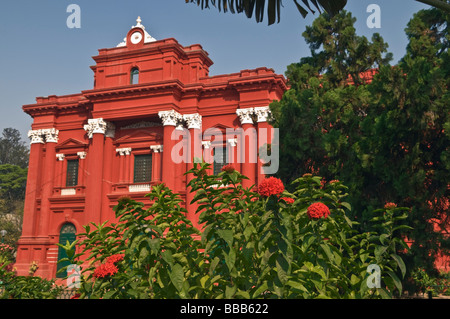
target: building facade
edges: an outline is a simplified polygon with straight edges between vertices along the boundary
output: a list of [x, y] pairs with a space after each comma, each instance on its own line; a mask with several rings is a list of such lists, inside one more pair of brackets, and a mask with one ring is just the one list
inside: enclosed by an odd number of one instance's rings
[[[93, 58], [96, 64], [90, 68], [94, 71], [94, 88], [74, 95], [38, 97], [35, 104], [23, 106], [23, 110], [33, 118], [32, 128], [29, 132], [31, 143], [22, 235], [18, 243], [16, 267], [18, 275], [26, 275], [33, 260], [39, 265], [36, 275], [46, 278], [55, 278], [59, 261], [64, 255], [55, 243], [74, 240], [76, 234], [82, 232], [85, 224], [115, 220], [113, 209], [121, 195], [149, 204], [148, 200], [144, 195], [148, 193], [152, 184], [162, 181], [188, 203], [193, 195], [186, 191], [189, 176], [183, 175], [192, 165], [192, 158], [196, 155], [213, 164], [210, 173], [217, 172], [225, 163], [231, 163], [250, 179], [244, 186], [256, 185], [263, 178], [262, 161], [250, 159], [253, 153], [249, 151], [252, 139], [258, 147], [271, 143], [271, 128], [267, 121], [270, 114], [268, 106], [273, 100], [279, 100], [287, 88], [285, 78], [264, 67], [225, 75], [209, 76], [209, 69], [213, 62], [199, 44], [183, 47], [173, 38], [157, 40], [150, 36], [138, 17], [137, 23], [117, 47], [99, 50], [99, 54]], [[175, 149], [179, 146], [185, 135], [189, 135], [188, 152], [181, 150], [181, 162]], [[197, 225], [195, 209], [186, 203], [189, 218]], [[244, 140], [244, 158], [239, 161], [237, 149]], [[246, 140], [238, 139], [241, 132], [250, 132]], [[211, 137], [211, 128], [220, 134], [221, 139]], [[270, 132], [262, 138], [257, 132]], [[222, 161], [216, 155], [222, 153]]]

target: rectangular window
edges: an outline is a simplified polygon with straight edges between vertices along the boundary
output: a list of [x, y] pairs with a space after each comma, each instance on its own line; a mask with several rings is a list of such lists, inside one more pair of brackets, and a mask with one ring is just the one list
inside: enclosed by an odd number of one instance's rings
[[226, 165], [228, 161], [227, 160], [227, 156], [226, 147], [214, 147], [214, 175], [218, 175], [221, 171], [222, 167]]
[[79, 163], [78, 159], [74, 159], [76, 160], [68, 160], [67, 163], [67, 169], [66, 182], [66, 186], [70, 187], [77, 186], [78, 182], [78, 173]]
[[140, 183], [149, 182], [151, 181], [152, 163], [152, 155], [150, 154], [147, 154], [143, 155], [135, 155], [134, 160], [134, 183]]

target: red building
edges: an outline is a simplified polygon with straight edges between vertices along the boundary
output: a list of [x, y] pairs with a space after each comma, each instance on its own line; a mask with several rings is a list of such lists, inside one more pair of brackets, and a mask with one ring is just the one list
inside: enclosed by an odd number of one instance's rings
[[[23, 233], [19, 241], [16, 266], [18, 275], [27, 275], [31, 262], [36, 261], [39, 267], [36, 275], [46, 278], [55, 278], [57, 269], [57, 260], [63, 256], [56, 243], [74, 239], [76, 234], [83, 231], [83, 225], [114, 220], [113, 208], [119, 197], [126, 195], [144, 203], [149, 203], [145, 196], [154, 182], [163, 181], [188, 203], [192, 195], [186, 191], [187, 178], [184, 174], [193, 164], [179, 161], [173, 149], [180, 145], [175, 133], [189, 133], [190, 142], [188, 158], [202, 156], [206, 161], [214, 163], [212, 173], [228, 162], [233, 162], [242, 173], [250, 178], [247, 186], [258, 183], [263, 175], [261, 161], [252, 160], [251, 142], [244, 144], [245, 160], [239, 160], [237, 150], [240, 146], [239, 127], [251, 133], [246, 141], [254, 140], [259, 147], [272, 141], [256, 133], [268, 129], [269, 103], [280, 99], [287, 88], [284, 77], [265, 67], [226, 75], [209, 76], [209, 69], [213, 62], [199, 44], [184, 47], [172, 38], [157, 41], [148, 34], [138, 17], [137, 24], [128, 33], [124, 41], [114, 48], [99, 50], [99, 54], [93, 58], [96, 64], [90, 68], [94, 71], [94, 88], [74, 95], [38, 97], [35, 104], [23, 106], [23, 110], [33, 118], [32, 130], [28, 133], [31, 139], [29, 168], [24, 213]], [[213, 128], [222, 135], [222, 139], [212, 138], [205, 133]], [[192, 207], [186, 205], [189, 218], [196, 224], [196, 216]], [[223, 162], [216, 156], [222, 150]]]

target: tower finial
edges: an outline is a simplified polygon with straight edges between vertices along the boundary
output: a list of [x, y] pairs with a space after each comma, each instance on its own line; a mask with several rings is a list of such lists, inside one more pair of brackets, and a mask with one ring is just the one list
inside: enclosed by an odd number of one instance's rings
[[137, 26], [142, 26], [141, 23], [142, 21], [139, 15], [136, 21], [137, 22]]

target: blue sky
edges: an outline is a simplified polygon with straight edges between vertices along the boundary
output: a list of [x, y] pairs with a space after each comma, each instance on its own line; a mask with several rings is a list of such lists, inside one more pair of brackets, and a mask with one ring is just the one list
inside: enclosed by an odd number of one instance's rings
[[[181, 45], [201, 44], [214, 62], [209, 75], [237, 72], [241, 70], [266, 66], [274, 69], [277, 73], [284, 74], [287, 65], [299, 61], [301, 57], [309, 56], [309, 49], [301, 35], [317, 16], [310, 14], [304, 20], [295, 7], [292, 0], [285, 0], [280, 23], [268, 26], [266, 21], [257, 24], [254, 19], [248, 19], [243, 15], [224, 14], [213, 8], [203, 11], [194, 4], [186, 4], [184, 0], [17, 0], [0, 2], [0, 130], [7, 127], [13, 127], [19, 130], [25, 138], [33, 119], [22, 111], [22, 105], [34, 103], [37, 96], [73, 94], [93, 87], [93, 72], [89, 67], [94, 64], [92, 57], [98, 54], [98, 49], [115, 47], [126, 35], [131, 26], [136, 24], [136, 19], [139, 15], [147, 31], [156, 39], [176, 38]], [[404, 30], [408, 22], [415, 12], [428, 7], [413, 0], [348, 0], [347, 8], [357, 19], [356, 25], [357, 34], [369, 37], [375, 32], [380, 33], [389, 46], [389, 51], [394, 54], [394, 63], [404, 56], [407, 41]], [[81, 9], [81, 29], [69, 29], [65, 23], [69, 15], [66, 11], [69, 4], [78, 4]], [[366, 22], [369, 15], [366, 11], [369, 4], [378, 4], [381, 9], [381, 28], [369, 29]]]

